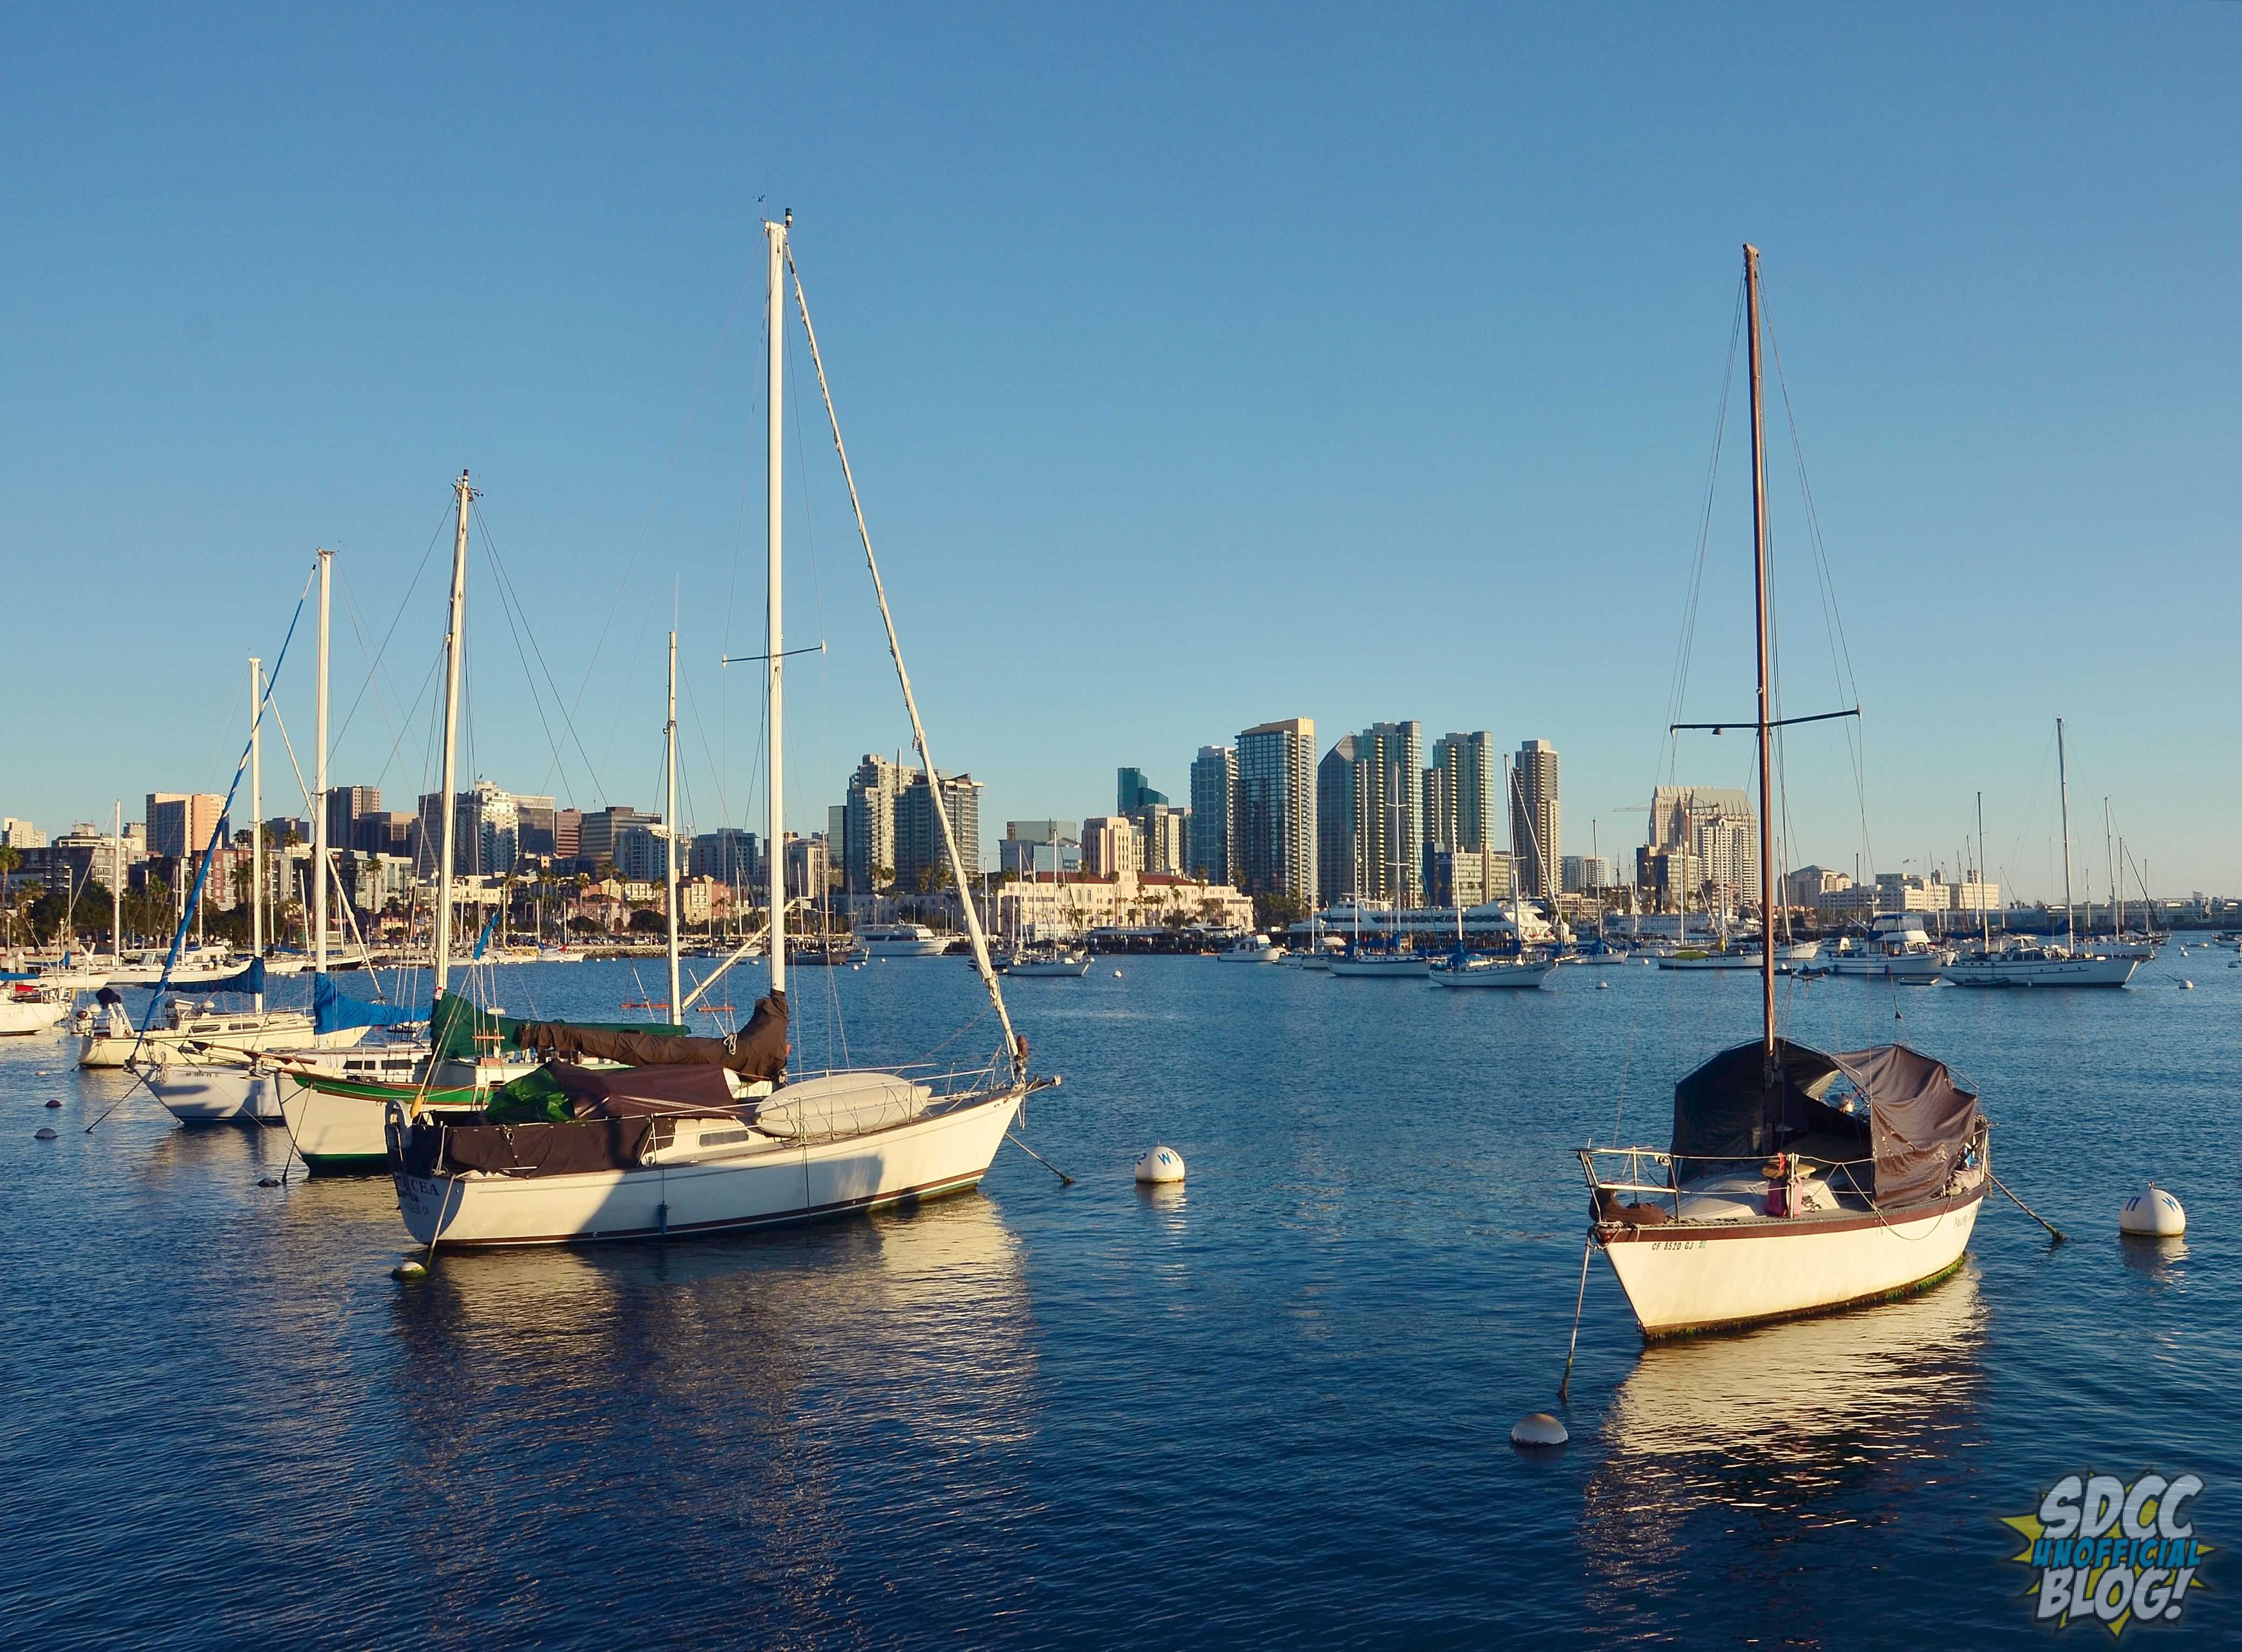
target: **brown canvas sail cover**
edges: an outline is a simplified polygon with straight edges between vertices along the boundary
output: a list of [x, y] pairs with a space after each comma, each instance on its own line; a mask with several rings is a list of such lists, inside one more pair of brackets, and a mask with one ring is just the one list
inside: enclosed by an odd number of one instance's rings
[[[1676, 1159], [1745, 1159], [1778, 1150], [1802, 1151], [1833, 1159], [1874, 1158], [1873, 1192], [1879, 1205], [1894, 1206], [1937, 1196], [1977, 1127], [1977, 1097], [1958, 1087], [1944, 1064], [1896, 1044], [1833, 1056], [1786, 1041], [1778, 1041], [1779, 1081], [1771, 1092], [1762, 1080], [1762, 1047], [1757, 1041], [1722, 1051], [1682, 1079], [1675, 1087], [1672, 1152]], [[1867, 1119], [1829, 1105], [1822, 1098], [1840, 1075], [1849, 1079], [1868, 1101]]]
[[787, 1036], [788, 1010], [783, 992], [772, 992], [758, 1000], [747, 1028], [726, 1038], [661, 1035], [648, 1030], [600, 1027], [560, 1022], [521, 1022], [513, 1024], [511, 1035], [516, 1046], [563, 1060], [605, 1059], [635, 1066], [677, 1065], [729, 1068], [745, 1078], [777, 1080], [783, 1077], [789, 1049]]

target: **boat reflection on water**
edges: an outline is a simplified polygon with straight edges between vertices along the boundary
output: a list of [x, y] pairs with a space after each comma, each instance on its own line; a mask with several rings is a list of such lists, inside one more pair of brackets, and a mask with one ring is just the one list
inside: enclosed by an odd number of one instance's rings
[[1769, 1588], [1746, 1588], [1738, 1601], [1708, 1598], [1701, 1586], [1708, 1575], [1754, 1575], [1768, 1585], [1823, 1554], [1811, 1548], [1785, 1556], [1776, 1551], [1904, 1517], [1909, 1491], [1928, 1480], [1963, 1474], [1959, 1448], [1979, 1441], [1988, 1312], [1972, 1259], [1954, 1275], [1919, 1294], [1869, 1309], [1779, 1324], [1748, 1333], [1648, 1345], [1614, 1398], [1600, 1432], [1610, 1449], [1584, 1488], [1581, 1532], [1587, 1600], [1593, 1619], [1678, 1628], [1677, 1616], [1714, 1611], [1733, 1626], [1769, 1614], [1775, 1643], [1821, 1613]]
[[[443, 1537], [427, 1551], [431, 1608], [442, 1622], [536, 1623], [541, 1575], [581, 1610], [590, 1553], [531, 1553], [564, 1510], [581, 1542], [587, 1510], [602, 1512], [626, 1548], [632, 1508], [661, 1528], [665, 1576], [691, 1584], [676, 1601], [686, 1619], [717, 1612], [745, 1643], [816, 1624], [836, 1633], [861, 1606], [838, 1580], [864, 1557], [933, 1544], [957, 1563], [954, 1579], [995, 1575], [1028, 1514], [1024, 1469], [1040, 1414], [1036, 1329], [1017, 1239], [990, 1199], [974, 1193], [904, 1212], [750, 1236], [653, 1246], [550, 1247], [440, 1258], [423, 1281], [399, 1291], [394, 1314], [420, 1528]], [[624, 1610], [640, 1583], [617, 1565], [611, 1605]]]

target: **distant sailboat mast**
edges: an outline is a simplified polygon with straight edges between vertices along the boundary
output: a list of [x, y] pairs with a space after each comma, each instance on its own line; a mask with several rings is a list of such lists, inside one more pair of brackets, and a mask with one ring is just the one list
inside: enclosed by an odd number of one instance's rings
[[447, 990], [450, 963], [453, 883], [455, 862], [453, 788], [455, 776], [458, 709], [461, 674], [469, 507], [474, 494], [464, 468], [455, 483], [456, 530], [446, 648], [446, 692], [439, 801], [440, 828], [434, 949], [434, 995], [440, 998]]
[[2077, 950], [2076, 917], [2071, 883], [2071, 845], [2068, 823], [2067, 771], [2064, 752], [2064, 718], [2056, 719], [2058, 749], [2058, 766], [2063, 841], [2064, 874], [2068, 944], [2073, 952]]
[[[251, 749], [252, 872], [251, 917], [252, 959], [260, 961], [265, 957], [264, 906], [264, 864], [261, 786], [261, 715], [263, 699], [263, 681], [260, 658], [252, 655], [249, 660], [252, 715]], [[254, 1008], [260, 1015], [265, 1008], [264, 994], [260, 991], [254, 997]]]
[[1765, 480], [1758, 249], [1748, 244], [1744, 247], [1749, 331], [1749, 351], [1754, 507], [1754, 527], [1762, 919], [1762, 1052], [1764, 1085], [1771, 1091], [1778, 1083], [1773, 925], [1768, 920], [1773, 879], [1769, 628], [1767, 552], [1767, 507]]

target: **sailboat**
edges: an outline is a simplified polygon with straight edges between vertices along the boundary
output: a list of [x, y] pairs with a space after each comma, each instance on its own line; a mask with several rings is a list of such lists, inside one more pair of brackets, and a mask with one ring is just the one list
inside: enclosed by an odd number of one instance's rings
[[[1448, 988], [1538, 989], [1557, 968], [1554, 954], [1529, 958], [1524, 953], [1522, 925], [1519, 930], [1520, 951], [1514, 957], [1471, 956], [1465, 947], [1465, 912], [1460, 899], [1457, 904], [1455, 945], [1450, 957], [1430, 967], [1430, 977], [1437, 985]], [[1506, 787], [1511, 792], [1510, 863], [1514, 886], [1520, 859], [1517, 854], [1516, 827], [1520, 814], [1516, 790], [1509, 777], [1509, 765], [1506, 758]]]
[[[431, 1250], [649, 1238], [789, 1223], [965, 1191], [978, 1185], [1027, 1095], [1051, 1082], [1028, 1076], [1025, 1043], [1014, 1032], [975, 904], [962, 903], [973, 957], [1003, 1034], [996, 1059], [944, 1071], [860, 1070], [798, 1075], [789, 1067], [785, 856], [769, 855], [770, 987], [742, 1034], [725, 1040], [501, 1021], [499, 1042], [551, 1056], [534, 1078], [507, 1085], [481, 1109], [417, 1098], [392, 1101], [386, 1118], [390, 1165], [407, 1230]], [[789, 244], [791, 214], [764, 225], [768, 260], [768, 547], [767, 656], [769, 842], [783, 843], [782, 366], [789, 275], [848, 485], [922, 766], [936, 774], [880, 577]], [[948, 809], [936, 786], [931, 798], [950, 873], [960, 890], [969, 886]], [[671, 1003], [676, 1002], [676, 903], [670, 903]], [[521, 1124], [498, 1121], [521, 1105], [544, 1110]], [[581, 1064], [587, 1056], [628, 1064], [605, 1071]]]
[[1978, 950], [1958, 957], [1941, 972], [1957, 985], [1979, 988], [2124, 987], [2142, 962], [2136, 956], [2107, 956], [2079, 950], [2071, 883], [2071, 860], [2064, 718], [2056, 719], [2062, 823], [2067, 946], [2051, 947], [2017, 939], [1997, 951], [1987, 932]]
[[[1899, 1044], [1829, 1055], [1782, 1038], [1777, 1028], [1775, 954], [1762, 949], [1762, 1037], [1715, 1054], [1676, 1084], [1670, 1144], [1577, 1150], [1592, 1201], [1589, 1239], [1610, 1261], [1646, 1339], [1753, 1323], [1872, 1300], [1931, 1283], [1959, 1265], [1990, 1183], [1989, 1128], [1977, 1099], [1940, 1061]], [[1760, 819], [1772, 821], [1769, 612], [1757, 249], [1744, 247], [1752, 441]], [[1761, 889], [1775, 889], [1772, 832], [1761, 832]]]

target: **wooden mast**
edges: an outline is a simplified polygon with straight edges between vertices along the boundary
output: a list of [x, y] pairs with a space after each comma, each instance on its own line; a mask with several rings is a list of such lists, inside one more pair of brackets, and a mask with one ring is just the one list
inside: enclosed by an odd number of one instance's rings
[[1762, 977], [1763, 1081], [1771, 1091], [1778, 1082], [1775, 1009], [1773, 907], [1770, 658], [1767, 528], [1758, 250], [1748, 243], [1743, 247], [1748, 314], [1751, 441], [1753, 473], [1758, 750], [1762, 949]]

